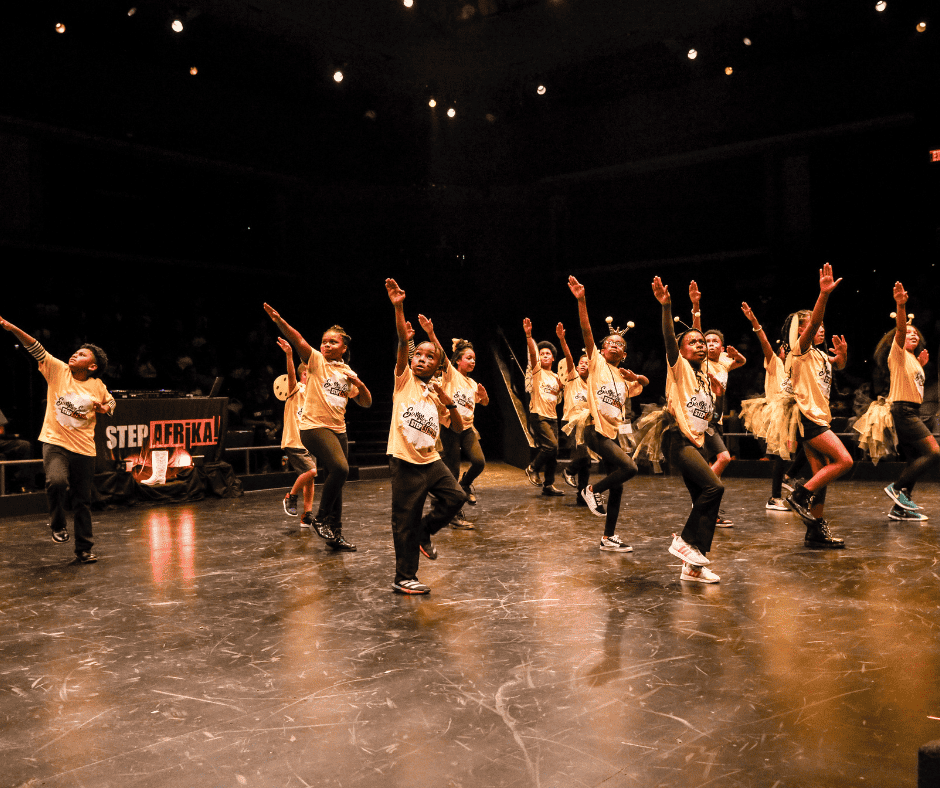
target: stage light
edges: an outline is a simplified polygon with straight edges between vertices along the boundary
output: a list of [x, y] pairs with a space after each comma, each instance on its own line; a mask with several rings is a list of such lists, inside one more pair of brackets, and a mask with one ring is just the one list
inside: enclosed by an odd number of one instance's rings
[[448, 117], [453, 118], [454, 118], [456, 114], [456, 110], [453, 108], [448, 108], [447, 113]]
[[733, 68], [729, 66], [725, 68], [725, 74], [730, 76], [733, 72]]
[[925, 31], [927, 26], [925, 22], [921, 21], [923, 22], [918, 23], [916, 27], [917, 32], [921, 32], [921, 33]]
[[174, 19], [171, 25], [172, 30], [177, 33], [182, 32], [183, 28], [183, 23], [178, 19]]
[[750, 38], [746, 37], [743, 40], [744, 45], [747, 46], [751, 46], [752, 42]]
[[333, 80], [337, 83], [341, 83], [344, 78], [342, 71], [338, 70], [333, 73]]
[[198, 74], [198, 68], [194, 66], [193, 66], [189, 69], [189, 73], [194, 76]]
[[137, 7], [132, 7], [128, 10], [127, 15], [130, 17], [136, 14], [137, 9], [135, 8]]
[[884, 0], [880, 0], [876, 3], [875, 7], [878, 12], [882, 12], [887, 8], [887, 4]]
[[436, 107], [437, 103], [435, 99], [431, 98], [428, 103], [429, 107], [433, 108]]
[[543, 85], [539, 85], [537, 88], [537, 93], [540, 95], [544, 95], [546, 92], [546, 87]]
[[64, 24], [60, 23], [56, 23], [55, 28], [56, 32], [60, 34], [64, 34], [66, 32], [66, 28]]
[[414, 0], [403, 0], [403, 3], [406, 8], [412, 8], [414, 4]]
[[687, 55], [690, 60], [693, 60], [697, 58], [698, 54], [697, 50], [693, 49], [690, 49]]

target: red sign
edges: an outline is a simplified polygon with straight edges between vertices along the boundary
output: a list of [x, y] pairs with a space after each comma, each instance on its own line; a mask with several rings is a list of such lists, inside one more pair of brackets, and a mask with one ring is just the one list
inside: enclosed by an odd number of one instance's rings
[[930, 151], [930, 158], [931, 162], [940, 162], [940, 149]]

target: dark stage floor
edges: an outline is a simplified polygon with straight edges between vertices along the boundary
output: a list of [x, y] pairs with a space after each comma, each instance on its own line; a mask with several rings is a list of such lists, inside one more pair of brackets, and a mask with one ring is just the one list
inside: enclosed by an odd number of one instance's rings
[[477, 787], [761, 786], [766, 787], [914, 786], [918, 746], [940, 736], [938, 541], [940, 498], [934, 481], [916, 495], [932, 518], [925, 526], [887, 521], [889, 502], [876, 482], [839, 483], [829, 495], [834, 531], [848, 540], [845, 552], [813, 552], [802, 547], [803, 529], [792, 514], [765, 511], [767, 480], [729, 479], [725, 508], [737, 524], [717, 534], [712, 567], [723, 577], [720, 586], [679, 584], [679, 562], [667, 553], [669, 537], [688, 513], [688, 497], [678, 478], [640, 477], [630, 482], [619, 533], [636, 547], [631, 555], [598, 552], [602, 521], [565, 499], [542, 499], [519, 470], [493, 464], [479, 481], [475, 531], [442, 531], [438, 562], [423, 561], [419, 577], [434, 589], [429, 598], [394, 595], [388, 480], [351, 483], [346, 492], [346, 535], [361, 547], [357, 553], [335, 554], [281, 511], [281, 491], [251, 493], [241, 499], [101, 513], [95, 517], [98, 565], [72, 565], [72, 544], [54, 545], [42, 517], [0, 521], [0, 582], [2, 586], [1, 785], [184, 788], [259, 786]]

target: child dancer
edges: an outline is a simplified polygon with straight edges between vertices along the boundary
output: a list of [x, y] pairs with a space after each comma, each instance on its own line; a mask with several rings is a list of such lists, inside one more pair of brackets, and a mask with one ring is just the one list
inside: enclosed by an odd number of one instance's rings
[[[564, 492], [554, 487], [558, 448], [558, 430], [557, 407], [561, 381], [557, 374], [552, 371], [556, 349], [552, 343], [545, 341], [536, 344], [532, 336], [532, 325], [529, 318], [525, 318], [523, 324], [528, 346], [529, 365], [532, 370], [532, 386], [529, 423], [531, 433], [538, 449], [535, 459], [526, 469], [526, 474], [531, 484], [542, 487], [542, 496], [563, 496]], [[544, 470], [544, 480], [539, 476]]]
[[[588, 506], [582, 492], [588, 484], [592, 459], [592, 455], [584, 441], [584, 430], [591, 421], [591, 414], [588, 399], [588, 387], [589, 359], [587, 355], [582, 355], [576, 366], [565, 337], [565, 330], [562, 323], [558, 323], [556, 331], [565, 359], [565, 370], [562, 430], [569, 438], [570, 452], [569, 462], [563, 473], [566, 483], [577, 490], [576, 506]], [[603, 504], [598, 504], [599, 509], [604, 509]], [[593, 455], [593, 459], [601, 459], [597, 455]]]
[[322, 488], [319, 509], [313, 524], [316, 531], [335, 550], [355, 551], [356, 547], [345, 539], [342, 532], [342, 490], [349, 473], [348, 456], [348, 442], [345, 419], [346, 404], [353, 389], [357, 390], [354, 401], [365, 409], [372, 405], [372, 397], [368, 389], [349, 367], [347, 363], [350, 338], [340, 326], [333, 326], [323, 334], [319, 351], [310, 346], [300, 333], [285, 321], [275, 309], [265, 303], [263, 308], [285, 337], [296, 347], [301, 358], [307, 364], [308, 382], [300, 428], [300, 435], [303, 446], [317, 459], [318, 467], [327, 469], [328, 477]]
[[94, 563], [99, 557], [91, 550], [94, 544], [90, 508], [93, 491], [96, 451], [94, 439], [97, 414], [112, 415], [116, 403], [98, 375], [106, 369], [108, 362], [106, 354], [97, 345], [85, 344], [75, 351], [66, 363], [50, 355], [36, 339], [0, 317], [0, 327], [12, 333], [38, 363], [40, 371], [48, 384], [46, 412], [39, 440], [42, 444], [43, 460], [51, 519], [52, 540], [58, 543], [69, 542], [69, 534], [66, 528], [66, 510], [70, 502], [73, 515], [76, 560], [80, 563]]
[[[589, 365], [587, 386], [589, 403], [593, 423], [584, 429], [585, 444], [603, 459], [608, 474], [600, 483], [585, 486], [582, 494], [592, 512], [605, 518], [605, 529], [599, 545], [601, 551], [630, 552], [633, 548], [621, 540], [615, 533], [623, 491], [623, 484], [637, 474], [637, 467], [633, 459], [624, 451], [619, 442], [620, 428], [625, 423], [624, 412], [626, 398], [642, 390], [634, 373], [617, 369], [626, 355], [626, 342], [620, 334], [613, 334], [605, 338], [599, 350], [595, 345], [586, 306], [585, 287], [573, 276], [569, 276], [568, 285], [578, 303], [579, 319]], [[599, 496], [610, 490], [605, 512], [599, 510]]]
[[277, 337], [277, 344], [286, 355], [287, 387], [284, 411], [281, 447], [285, 452], [292, 468], [299, 474], [283, 503], [285, 512], [290, 516], [296, 517], [298, 513], [297, 505], [298, 497], [302, 494], [303, 504], [302, 528], [313, 528], [313, 507], [315, 479], [317, 474], [315, 461], [303, 444], [300, 437], [299, 417], [303, 409], [307, 376], [306, 365], [302, 364], [300, 370], [300, 380], [298, 381], [293, 358], [293, 350], [291, 344], [281, 337]]
[[917, 480], [940, 464], [940, 449], [937, 442], [919, 416], [920, 405], [923, 401], [925, 377], [923, 367], [930, 359], [925, 347], [917, 356], [917, 348], [924, 345], [923, 337], [918, 329], [909, 323], [906, 306], [909, 297], [901, 282], [896, 282], [893, 291], [896, 308], [896, 327], [881, 340], [875, 352], [875, 357], [881, 364], [886, 359], [890, 374], [888, 402], [898, 445], [902, 448], [908, 461], [899, 478], [884, 489], [886, 493], [895, 503], [888, 515], [889, 519], [905, 521], [926, 521], [928, 517], [916, 510], [921, 508], [912, 501], [912, 491]]
[[707, 372], [705, 363], [707, 354], [704, 336], [697, 329], [689, 329], [676, 338], [671, 307], [671, 296], [658, 275], [652, 282], [653, 293], [662, 306], [662, 326], [668, 365], [666, 388], [667, 410], [676, 423], [670, 428], [670, 466], [679, 470], [694, 504], [680, 536], [674, 533], [669, 552], [683, 561], [679, 580], [704, 583], [719, 583], [720, 577], [708, 568], [709, 561], [706, 556], [710, 549], [724, 487], [704, 456], [704, 438], [714, 406], [713, 388], [718, 384]]
[[[460, 434], [465, 427], [455, 401], [432, 379], [444, 357], [437, 343], [428, 340], [417, 345], [410, 366], [408, 362], [409, 332], [403, 309], [405, 294], [394, 279], [387, 279], [385, 283], [390, 300], [394, 307], [398, 343], [392, 416], [388, 444], [392, 492], [392, 527], [397, 569], [392, 589], [398, 593], [415, 595], [428, 594], [431, 589], [418, 581], [416, 575], [421, 554], [434, 561], [438, 554], [430, 536], [446, 526], [468, 498], [440, 457], [437, 448], [442, 417], [449, 411], [451, 431]], [[430, 512], [422, 518], [422, 512], [428, 493], [434, 498]]]
[[[812, 312], [804, 310], [790, 314], [783, 327], [782, 340], [787, 352], [786, 368], [789, 384], [800, 412], [800, 427], [804, 447], [814, 475], [804, 484], [797, 484], [786, 500], [787, 505], [803, 519], [807, 526], [804, 545], [811, 548], [845, 548], [844, 540], [833, 536], [823, 515], [827, 485], [849, 471], [853, 464], [852, 458], [841, 441], [829, 427], [831, 419], [829, 400], [833, 365], [828, 355], [815, 346], [825, 342], [824, 315], [829, 296], [842, 279], [834, 280], [831, 265], [827, 262], [819, 272], [820, 292]], [[836, 368], [841, 369], [846, 365], [847, 345], [843, 337], [834, 335], [832, 339]]]

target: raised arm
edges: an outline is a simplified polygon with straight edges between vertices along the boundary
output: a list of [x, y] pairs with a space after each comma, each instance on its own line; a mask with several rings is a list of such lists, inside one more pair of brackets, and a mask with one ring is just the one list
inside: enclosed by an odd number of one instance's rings
[[770, 363], [775, 356], [775, 352], [758, 320], [753, 311], [746, 302], [742, 302], [741, 309], [745, 316], [752, 325], [752, 330], [756, 333], [762, 349], [766, 363]]
[[408, 365], [408, 343], [409, 339], [407, 325], [404, 317], [403, 304], [405, 297], [405, 292], [400, 288], [395, 280], [390, 278], [385, 280], [385, 285], [391, 302], [395, 311], [395, 321], [398, 340], [398, 347], [395, 374], [396, 378], [402, 375]]
[[578, 301], [579, 320], [583, 338], [585, 345], [585, 351], [589, 359], [593, 357], [593, 353], [595, 349], [595, 344], [586, 306], [585, 291], [584, 286], [573, 276], [569, 276], [568, 284], [572, 293]]
[[662, 283], [660, 277], [656, 276], [652, 282], [653, 294], [662, 306], [662, 329], [667, 356], [667, 360], [670, 366], [674, 366], [679, 358], [679, 349], [674, 327], [674, 322], [671, 309], [671, 298], [667, 286]]
[[565, 331], [563, 323], [559, 322], [556, 327], [556, 335], [559, 340], [566, 362], [567, 371], [569, 379], [573, 379], [572, 376], [576, 374], [576, 366], [565, 338]]
[[423, 315], [419, 314], [419, 324], [428, 336], [429, 340], [434, 344], [440, 353], [443, 361], [442, 366], [442, 370], [446, 371], [450, 365], [450, 361], [442, 345], [439, 341], [434, 331], [433, 322], [428, 318]]
[[896, 305], [896, 330], [894, 340], [903, 350], [906, 341], [907, 327], [907, 321], [906, 304], [908, 300], [908, 294], [900, 281], [896, 281], [893, 290], [893, 294]]
[[728, 371], [740, 368], [746, 364], [746, 357], [738, 351], [734, 347], [729, 345], [726, 349], [726, 354], [734, 361], [730, 367]]
[[834, 279], [830, 263], [825, 263], [819, 274], [820, 291], [809, 322], [800, 333], [800, 353], [806, 353], [812, 346], [816, 333], [824, 320], [825, 310], [829, 295], [843, 279]]
[[527, 341], [527, 348], [529, 361], [529, 365], [533, 373], [537, 371], [540, 367], [537, 347], [532, 336], [532, 325], [530, 319], [526, 317], [523, 321], [523, 327]]
[[702, 331], [701, 311], [700, 307], [701, 293], [695, 280], [691, 280], [689, 288], [689, 294], [692, 305], [692, 327], [698, 331]]
[[304, 362], [308, 362], [313, 350], [300, 333], [286, 322], [275, 309], [268, 304], [264, 303], [264, 310], [291, 344], [296, 347], [301, 358]]
[[286, 358], [286, 367], [288, 378], [288, 393], [292, 395], [297, 387], [296, 371], [293, 358], [293, 350], [291, 345], [285, 338], [278, 337], [277, 341], [278, 345], [285, 354]]
[[0, 327], [13, 334], [24, 347], [29, 347], [37, 343], [36, 339], [13, 324], [0, 317]]

